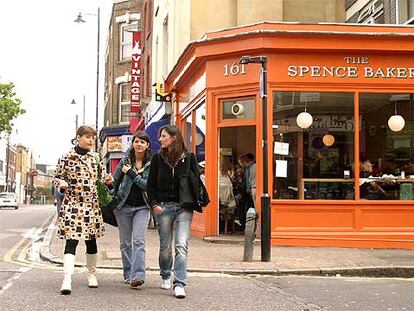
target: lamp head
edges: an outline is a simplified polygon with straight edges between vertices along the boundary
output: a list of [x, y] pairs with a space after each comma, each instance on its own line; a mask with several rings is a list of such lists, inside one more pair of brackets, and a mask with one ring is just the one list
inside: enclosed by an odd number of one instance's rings
[[250, 63], [250, 56], [242, 56], [239, 62], [241, 64], [246, 64]]
[[74, 21], [74, 22], [79, 23], [84, 23], [85, 21], [83, 18], [81, 13], [79, 13], [78, 16]]
[[265, 56], [242, 56], [242, 57], [239, 62], [241, 64], [257, 63], [261, 63], [262, 64], [267, 62], [267, 57]]
[[75, 100], [73, 98], [71, 102], [72, 105], [76, 104]]

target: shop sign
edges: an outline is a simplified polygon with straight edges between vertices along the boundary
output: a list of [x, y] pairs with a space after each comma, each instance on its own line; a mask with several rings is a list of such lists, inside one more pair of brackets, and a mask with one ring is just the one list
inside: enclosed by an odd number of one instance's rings
[[370, 62], [369, 57], [355, 57], [347, 56], [343, 58], [344, 66], [331, 66], [309, 65], [291, 65], [287, 67], [289, 77], [299, 77], [322, 78], [354, 78], [377, 79], [414, 79], [414, 67], [386, 67], [370, 66]]
[[140, 106], [141, 84], [141, 61], [142, 51], [140, 47], [141, 45], [141, 32], [133, 32], [133, 47], [132, 51], [131, 72], [131, 112], [140, 112]]
[[156, 83], [156, 94], [155, 99], [156, 101], [167, 102], [171, 102], [172, 100], [172, 94], [170, 93], [166, 93], [164, 90], [164, 84], [162, 83]]
[[132, 135], [124, 135], [120, 136], [108, 136], [105, 140], [104, 144], [105, 148], [105, 154], [108, 152], [125, 152], [129, 149], [130, 145], [131, 147]]
[[122, 136], [108, 136], [106, 140], [107, 140], [107, 151], [110, 152], [122, 152], [123, 148], [122, 141]]
[[[311, 130], [324, 129], [329, 129], [329, 131], [333, 132], [337, 131], [342, 132], [349, 132], [354, 131], [354, 120], [353, 116], [329, 115], [314, 115], [314, 121], [309, 129]], [[277, 121], [275, 125], [271, 126], [275, 129], [280, 133], [296, 132], [301, 130], [297, 125], [296, 121], [296, 117], [292, 117], [283, 120]]]

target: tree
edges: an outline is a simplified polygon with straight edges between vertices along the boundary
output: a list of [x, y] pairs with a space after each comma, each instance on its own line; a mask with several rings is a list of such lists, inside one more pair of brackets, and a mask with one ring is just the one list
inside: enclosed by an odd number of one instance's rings
[[0, 83], [0, 134], [5, 132], [10, 134], [12, 130], [13, 126], [12, 120], [16, 118], [19, 115], [25, 113], [24, 109], [20, 108], [21, 100], [15, 97], [17, 95], [13, 91], [14, 87], [14, 83], [8, 83], [6, 84]]

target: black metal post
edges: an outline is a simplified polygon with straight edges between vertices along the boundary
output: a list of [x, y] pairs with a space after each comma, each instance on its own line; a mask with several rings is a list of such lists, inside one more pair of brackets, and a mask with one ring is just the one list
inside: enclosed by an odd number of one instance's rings
[[263, 192], [261, 198], [261, 262], [271, 262], [271, 220], [270, 197], [268, 193], [268, 144], [267, 121], [267, 57], [263, 57], [261, 57], [261, 64], [262, 68], [261, 75], [262, 84], [261, 82], [262, 112], [262, 131], [263, 139], [262, 143], [263, 177]]
[[239, 64], [259, 63], [261, 64], [260, 83], [260, 94], [262, 101], [262, 132], [263, 137], [262, 144], [263, 177], [263, 191], [261, 197], [261, 262], [271, 262], [271, 218], [270, 197], [268, 193], [268, 152], [267, 113], [267, 56], [243, 56], [240, 60]]
[[100, 44], [100, 9], [98, 6], [97, 13], [97, 65], [96, 86], [96, 129], [97, 135], [95, 141], [95, 151], [98, 151], [98, 138], [99, 136], [98, 131], [98, 127], [99, 107], [99, 64]]

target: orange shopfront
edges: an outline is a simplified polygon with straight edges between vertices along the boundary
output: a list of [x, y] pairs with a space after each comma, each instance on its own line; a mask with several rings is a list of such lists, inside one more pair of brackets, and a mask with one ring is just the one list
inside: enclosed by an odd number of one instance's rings
[[[218, 183], [220, 162], [226, 159], [236, 164], [239, 154], [250, 152], [256, 155], [256, 205], [259, 212], [263, 169], [268, 171], [271, 202], [271, 236], [273, 245], [335, 246], [387, 248], [414, 248], [414, 29], [410, 27], [397, 27], [354, 25], [310, 25], [262, 23], [210, 33], [201, 40], [190, 44], [185, 50], [165, 83], [166, 90], [173, 92], [176, 122], [182, 130], [189, 146], [197, 155], [199, 162], [205, 160], [206, 182], [212, 201], [204, 213], [195, 215], [192, 228], [193, 234], [201, 237], [222, 235], [218, 205], [219, 189]], [[262, 120], [262, 106], [259, 91], [260, 64], [240, 65], [239, 60], [244, 55], [262, 55], [268, 57], [268, 120]], [[267, 122], [269, 142], [268, 167], [262, 167], [262, 122]], [[313, 119], [306, 124], [310, 115]]]

